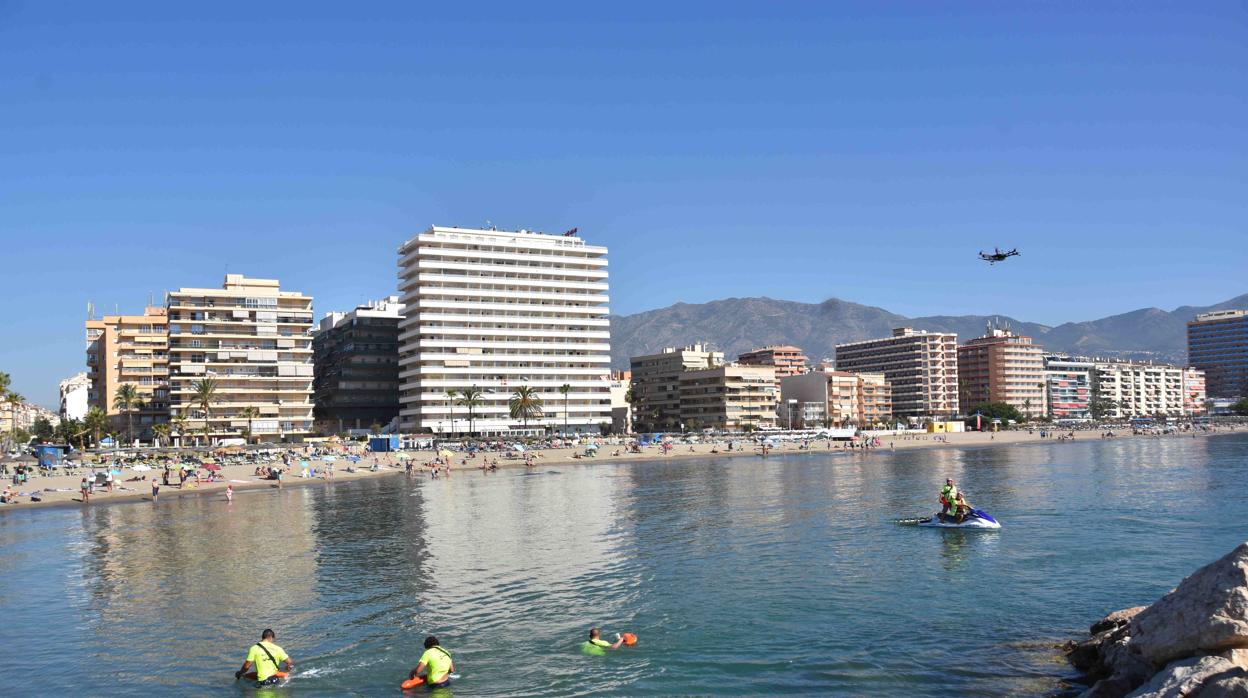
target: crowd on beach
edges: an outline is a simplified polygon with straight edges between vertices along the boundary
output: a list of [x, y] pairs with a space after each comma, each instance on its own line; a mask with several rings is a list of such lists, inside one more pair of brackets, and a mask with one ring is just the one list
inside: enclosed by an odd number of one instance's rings
[[142, 491], [150, 488], [150, 500], [156, 502], [161, 489], [188, 494], [222, 491], [229, 499], [236, 488], [281, 487], [288, 482], [334, 481], [337, 477], [351, 479], [393, 471], [444, 479], [455, 470], [477, 469], [488, 475], [504, 467], [536, 468], [539, 463], [568, 464], [606, 459], [630, 460], [677, 457], [732, 457], [811, 452], [865, 453], [880, 449], [978, 445], [1005, 445], [1048, 440], [1068, 441], [1082, 434], [1097, 434], [1100, 438], [1189, 436], [1246, 429], [1248, 422], [1186, 425], [1161, 429], [1105, 425], [1082, 428], [1027, 427], [998, 432], [928, 433], [920, 431], [859, 432], [852, 440], [817, 439], [813, 433], [765, 432], [743, 435], [669, 434], [662, 438], [610, 437], [578, 437], [517, 440], [487, 439], [426, 440], [407, 444], [415, 449], [373, 452], [365, 442], [336, 440], [314, 443], [179, 449], [127, 449], [98, 453], [76, 454], [59, 468], [39, 468], [27, 460], [15, 463], [0, 461], [0, 474], [10, 480], [0, 492], [0, 504], [89, 503], [94, 499], [149, 499]]

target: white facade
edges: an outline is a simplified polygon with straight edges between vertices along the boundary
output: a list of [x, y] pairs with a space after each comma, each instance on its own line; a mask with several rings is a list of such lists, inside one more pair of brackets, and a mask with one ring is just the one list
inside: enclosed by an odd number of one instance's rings
[[60, 382], [59, 386], [60, 398], [60, 415], [62, 419], [77, 420], [83, 420], [89, 408], [88, 399], [91, 383], [86, 373], [82, 372]]
[[1167, 365], [1111, 361], [1096, 363], [1095, 393], [1097, 401], [1105, 401], [1109, 408], [1105, 416], [1111, 418], [1126, 418], [1162, 415], [1179, 417], [1198, 413], [1203, 408], [1204, 394], [1204, 375], [1198, 370]]
[[[609, 319], [606, 247], [588, 245], [577, 236], [440, 227], [435, 226], [404, 243], [398, 250], [400, 294], [406, 309], [399, 324], [400, 420], [403, 431], [489, 435], [522, 430], [522, 420], [511, 418], [508, 402], [513, 392], [522, 385], [534, 388], [542, 400], [543, 417], [528, 420], [529, 431], [548, 429], [576, 431], [598, 432], [611, 424]], [[459, 405], [465, 391], [480, 391], [478, 406]], [[565, 384], [572, 388], [566, 398], [558, 389]], [[460, 399], [447, 396], [453, 390]]]

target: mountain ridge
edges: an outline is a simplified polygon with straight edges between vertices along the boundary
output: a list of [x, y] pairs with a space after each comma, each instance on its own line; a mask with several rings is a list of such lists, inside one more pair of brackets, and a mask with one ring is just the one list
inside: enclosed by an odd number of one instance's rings
[[1208, 306], [1179, 306], [1170, 312], [1156, 307], [1142, 308], [1090, 321], [1069, 322], [1054, 326], [1020, 320], [1006, 315], [941, 315], [909, 317], [878, 307], [831, 297], [815, 304], [767, 297], [732, 297], [700, 303], [681, 303], [628, 315], [611, 315], [613, 368], [628, 368], [630, 357], [657, 352], [666, 347], [705, 343], [733, 358], [742, 352], [771, 344], [791, 344], [802, 348], [813, 361], [833, 357], [835, 344], [890, 335], [893, 328], [907, 326], [925, 330], [957, 333], [960, 341], [981, 335], [990, 320], [1006, 324], [1019, 334], [1029, 336], [1049, 351], [1075, 354], [1181, 362], [1186, 360], [1186, 323], [1200, 313], [1235, 308], [1248, 308], [1248, 293]]

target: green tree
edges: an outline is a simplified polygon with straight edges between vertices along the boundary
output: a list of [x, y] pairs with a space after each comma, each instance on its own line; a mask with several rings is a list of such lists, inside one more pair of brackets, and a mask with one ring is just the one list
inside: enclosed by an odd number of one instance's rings
[[1234, 403], [1230, 407], [1232, 413], [1242, 416], [1248, 416], [1248, 398], [1244, 398]]
[[459, 392], [454, 389], [447, 389], [445, 392], [448, 402], [448, 410], [450, 422], [450, 434], [454, 434], [455, 430], [455, 418], [453, 409], [455, 403], [459, 396]]
[[1017, 423], [1021, 423], [1025, 421], [1026, 417], [1015, 407], [1006, 403], [996, 402], [998, 403], [984, 403], [971, 408], [967, 414], [973, 415], [977, 412], [981, 413], [985, 420], [998, 419], [1005, 423], [1011, 420]]
[[17, 445], [23, 445], [29, 442], [29, 437], [24, 442], [19, 439], [19, 431], [17, 427], [17, 411], [20, 405], [24, 402], [24, 398], [19, 394], [9, 390], [7, 393], [2, 395], [3, 399], [8, 405], [8, 410], [10, 414], [12, 427], [8, 437], [11, 443]]
[[103, 410], [98, 407], [92, 407], [88, 411], [84, 419], [84, 428], [86, 432], [92, 435], [94, 446], [98, 448], [100, 444], [103, 433], [108, 429], [108, 420], [107, 415]]
[[253, 434], [253, 420], [260, 415], [258, 408], [252, 406], [248, 406], [239, 411], [239, 415], [247, 420], [247, 427], [245, 436], [245, 440], [250, 442]]
[[209, 419], [211, 406], [217, 399], [216, 391], [218, 387], [217, 380], [211, 377], [206, 377], [192, 384], [192, 403], [197, 405], [204, 411], [204, 425], [203, 430], [205, 438], [205, 445], [210, 445]]
[[478, 388], [474, 386], [464, 389], [460, 394], [458, 404], [467, 407], [470, 425], [469, 433], [470, 437], [475, 435], [475, 410], [484, 404], [484, 392]]
[[32, 426], [32, 435], [41, 441], [50, 441], [54, 439], [55, 431], [51, 423], [47, 418], [40, 416], [34, 422]]
[[1095, 420], [1099, 420], [1112, 414], [1119, 406], [1117, 402], [1107, 399], [1094, 399], [1089, 404], [1089, 412], [1091, 417]]
[[170, 423], [173, 432], [177, 434], [180, 440], [184, 437], [188, 429], [188, 420], [186, 416], [182, 415], [177, 415], [171, 418]]
[[113, 408], [123, 412], [126, 416], [127, 427], [126, 431], [127, 437], [127, 444], [133, 443], [134, 438], [133, 431], [133, 411], [142, 404], [142, 399], [135, 385], [127, 383], [119, 386], [114, 397]]
[[20, 428], [14, 428], [11, 433], [11, 438], [16, 445], [25, 446], [29, 444], [32, 438], [30, 433], [26, 429], [18, 427]]
[[520, 386], [513, 393], [509, 401], [509, 412], [512, 419], [522, 419], [526, 430], [529, 419], [540, 419], [543, 415], [542, 400], [534, 388], [527, 386]]
[[161, 423], [153, 426], [152, 429], [154, 441], [157, 446], [161, 445], [170, 438], [171, 426], [169, 423]]
[[0, 372], [0, 397], [7, 395], [11, 384], [11, 377], [8, 373]]
[[569, 395], [573, 389], [570, 384], [565, 383], [558, 388], [558, 392], [563, 396], [564, 433], [568, 433], [568, 413]]

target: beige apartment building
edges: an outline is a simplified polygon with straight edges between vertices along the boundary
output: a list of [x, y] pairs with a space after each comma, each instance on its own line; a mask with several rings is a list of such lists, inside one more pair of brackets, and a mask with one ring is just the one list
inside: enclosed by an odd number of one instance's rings
[[[788, 377], [782, 380], [780, 401], [783, 407], [795, 406], [794, 415], [801, 415], [800, 426], [807, 429], [822, 426], [867, 428], [885, 425], [891, 421], [891, 388], [882, 373], [855, 373], [843, 371], [826, 370]], [[808, 416], [822, 412], [821, 423], [809, 423]], [[821, 405], [821, 410], [807, 405]]]
[[744, 365], [771, 366], [775, 368], [776, 382], [776, 395], [780, 394], [780, 383], [784, 378], [805, 373], [809, 370], [809, 360], [799, 347], [788, 345], [771, 345], [762, 348], [753, 350], [739, 355], [737, 362]]
[[835, 369], [857, 373], [882, 373], [891, 388], [892, 415], [899, 418], [947, 417], [958, 413], [958, 385], [957, 334], [917, 331], [911, 328], [897, 328], [891, 337], [866, 340], [836, 345]]
[[85, 322], [86, 341], [87, 376], [90, 382], [87, 398], [88, 407], [96, 407], [106, 413], [114, 427], [121, 428], [127, 423], [127, 416], [114, 406], [117, 389], [124, 384], [134, 385], [143, 403], [132, 415], [135, 437], [144, 441], [152, 439], [151, 427], [169, 420], [169, 358], [166, 307], [145, 307], [143, 315], [108, 315], [99, 320], [91, 319]]
[[1106, 408], [1103, 418], [1120, 419], [1155, 416], [1179, 417], [1199, 414], [1204, 411], [1205, 393], [1205, 374], [1198, 369], [1159, 364], [1118, 361], [1096, 361], [1095, 366], [1095, 400]]
[[[280, 289], [279, 281], [227, 274], [222, 288], [182, 288], [168, 295], [170, 410], [173, 415], [187, 417], [191, 438], [202, 439], [206, 419], [210, 441], [244, 437], [249, 422], [243, 411], [250, 406], [258, 413], [251, 421], [253, 440], [268, 441], [299, 440], [312, 432], [312, 396], [313, 364], [310, 332], [313, 325], [312, 297]], [[195, 385], [206, 378], [216, 379], [216, 394], [206, 416], [195, 398]]]
[[1014, 407], [1027, 418], [1036, 418], [1048, 414], [1044, 350], [1029, 337], [1017, 335], [1007, 329], [989, 326], [985, 335], [971, 340], [957, 349], [960, 406], [963, 413], [969, 413], [975, 406], [987, 403], [1004, 403]]
[[634, 398], [632, 413], [635, 431], [650, 432], [673, 428], [681, 419], [681, 377], [685, 372], [716, 368], [724, 364], [724, 355], [701, 344], [695, 344], [680, 348], [669, 347], [656, 354], [639, 356], [630, 358], [631, 388]]
[[682, 372], [679, 376], [679, 428], [690, 430], [709, 428], [732, 431], [745, 431], [776, 426], [776, 396], [774, 367], [729, 364], [715, 367]]

